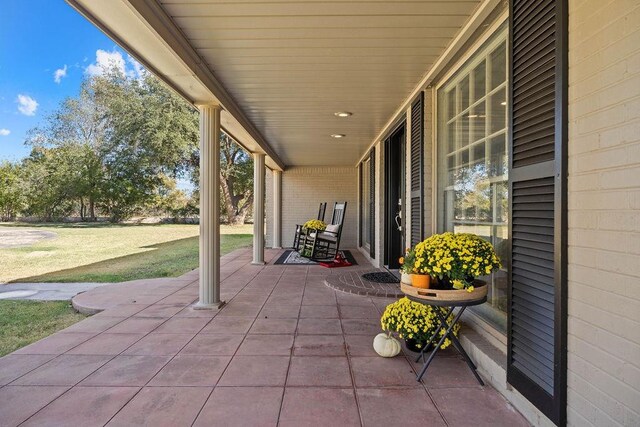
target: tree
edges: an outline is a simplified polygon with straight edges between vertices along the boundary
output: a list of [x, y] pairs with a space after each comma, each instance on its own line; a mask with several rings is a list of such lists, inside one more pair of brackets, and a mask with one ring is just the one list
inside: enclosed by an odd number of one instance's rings
[[108, 114], [104, 117], [109, 130], [105, 146], [105, 167], [108, 180], [105, 184], [105, 206], [114, 221], [125, 218], [152, 203], [165, 177], [178, 178], [188, 174], [198, 147], [198, 112], [149, 73], [144, 73], [141, 79], [129, 79], [115, 70], [94, 78], [92, 86], [97, 100]]
[[67, 183], [70, 187], [67, 193], [78, 201], [81, 218], [93, 221], [97, 220], [96, 205], [102, 196], [102, 188], [105, 181], [104, 171], [105, 147], [107, 132], [105, 120], [106, 115], [105, 106], [96, 101], [91, 79], [83, 81], [79, 95], [74, 98], [67, 98], [61, 103], [60, 107], [46, 118], [44, 125], [33, 129], [29, 132], [27, 143], [37, 150], [46, 149], [59, 149], [71, 157], [67, 160], [76, 167], [68, 169], [73, 178]]
[[161, 175], [162, 183], [158, 188], [158, 192], [154, 206], [160, 211], [173, 217], [184, 217], [186, 212], [189, 210], [189, 203], [190, 199], [184, 191], [178, 188], [175, 180], [165, 175]]
[[38, 217], [48, 221], [64, 218], [72, 213], [74, 207], [73, 202], [75, 192], [74, 179], [74, 172], [78, 165], [78, 158], [75, 154], [73, 145], [64, 147], [52, 148], [35, 147], [30, 154], [23, 162], [23, 180], [25, 187], [25, 197], [28, 205], [24, 212], [28, 215]]
[[225, 133], [221, 133], [220, 173], [222, 208], [230, 225], [243, 225], [248, 214], [251, 211], [253, 203], [253, 159], [244, 149]]
[[13, 220], [22, 209], [24, 205], [24, 197], [21, 185], [20, 167], [16, 164], [5, 161], [0, 164], [0, 220], [5, 221]]
[[[96, 220], [99, 213], [108, 215], [114, 223], [136, 214], [161, 210], [183, 216], [196, 212], [198, 193], [199, 135], [197, 110], [152, 75], [144, 72], [135, 78], [114, 67], [83, 81], [78, 96], [65, 99], [42, 125], [31, 130], [27, 142], [32, 148], [31, 154], [23, 163], [27, 205], [25, 212], [48, 219], [77, 212], [85, 220]], [[230, 136], [221, 133], [221, 212], [230, 224], [242, 224], [251, 210], [253, 199], [253, 159]], [[190, 178], [196, 188], [190, 198], [176, 187], [176, 180]]]
[[[55, 112], [48, 117], [44, 125], [31, 131], [27, 143], [44, 155], [43, 165], [57, 159], [53, 154], [65, 152], [75, 167], [63, 169], [73, 178], [63, 194], [78, 203], [81, 217], [96, 220], [96, 208], [109, 215], [112, 221], [120, 221], [155, 204], [160, 187], [168, 180], [186, 176], [192, 172], [198, 144], [198, 116], [196, 110], [149, 73], [144, 73], [138, 78], [134, 78], [113, 67], [100, 75], [87, 78], [82, 84], [79, 96], [65, 100]], [[32, 164], [32, 183], [35, 176], [38, 162]], [[45, 198], [45, 204], [53, 202], [52, 198]], [[50, 197], [58, 190], [52, 187]]]

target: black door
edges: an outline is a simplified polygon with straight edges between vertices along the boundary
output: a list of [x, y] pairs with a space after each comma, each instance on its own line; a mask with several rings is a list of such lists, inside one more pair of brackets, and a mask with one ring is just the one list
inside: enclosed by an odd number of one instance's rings
[[385, 252], [384, 261], [387, 269], [398, 269], [400, 265], [398, 260], [404, 253], [404, 208], [405, 202], [404, 198], [405, 192], [405, 124], [401, 123], [385, 142]]

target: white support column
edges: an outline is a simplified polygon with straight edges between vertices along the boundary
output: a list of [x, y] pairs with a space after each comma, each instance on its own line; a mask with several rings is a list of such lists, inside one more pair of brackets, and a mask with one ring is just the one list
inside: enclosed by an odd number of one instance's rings
[[280, 249], [281, 247], [281, 214], [282, 202], [281, 191], [282, 171], [276, 170], [274, 169], [272, 173], [273, 179], [273, 248]]
[[220, 168], [220, 116], [221, 106], [214, 104], [203, 104], [198, 106], [200, 113], [200, 207], [199, 264], [199, 301], [193, 308], [200, 309], [216, 309], [222, 306], [220, 299], [220, 230], [219, 226]]
[[252, 264], [257, 265], [264, 265], [264, 218], [265, 188], [265, 154], [261, 153], [254, 153], [254, 190], [253, 219], [254, 223], [253, 228], [253, 259]]

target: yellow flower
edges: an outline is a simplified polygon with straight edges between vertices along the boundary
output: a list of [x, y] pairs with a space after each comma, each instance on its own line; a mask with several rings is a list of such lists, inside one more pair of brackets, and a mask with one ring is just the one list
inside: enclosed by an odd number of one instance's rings
[[315, 219], [306, 222], [303, 226], [303, 228], [308, 229], [313, 229], [323, 231], [326, 229], [326, 225], [327, 224], [322, 221]]

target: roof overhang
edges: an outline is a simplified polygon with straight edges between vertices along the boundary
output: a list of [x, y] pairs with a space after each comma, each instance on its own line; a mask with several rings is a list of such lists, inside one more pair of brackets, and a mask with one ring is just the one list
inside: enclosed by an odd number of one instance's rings
[[270, 169], [284, 170], [285, 165], [226, 90], [173, 25], [157, 3], [140, 0], [95, 1], [89, 0], [66, 0], [70, 5], [107, 35], [150, 71], [193, 105], [201, 103], [219, 103], [223, 108], [221, 115], [221, 124], [224, 130], [249, 151], [266, 154], [266, 164]]
[[[191, 103], [216, 102], [223, 106], [222, 121], [223, 129], [250, 151], [266, 153], [268, 167], [279, 170], [292, 165], [355, 165], [371, 144], [380, 140], [418, 92], [424, 88], [469, 38], [500, 0], [426, 0], [419, 2], [391, 2], [384, 0], [369, 0], [365, 2], [286, 1], [274, 3], [263, 0], [241, 1], [217, 0], [66, 0], [70, 4], [146, 67]], [[351, 111], [354, 115], [344, 120], [333, 115], [338, 111]], [[347, 138], [336, 140], [329, 136], [333, 134], [346, 134]]]

